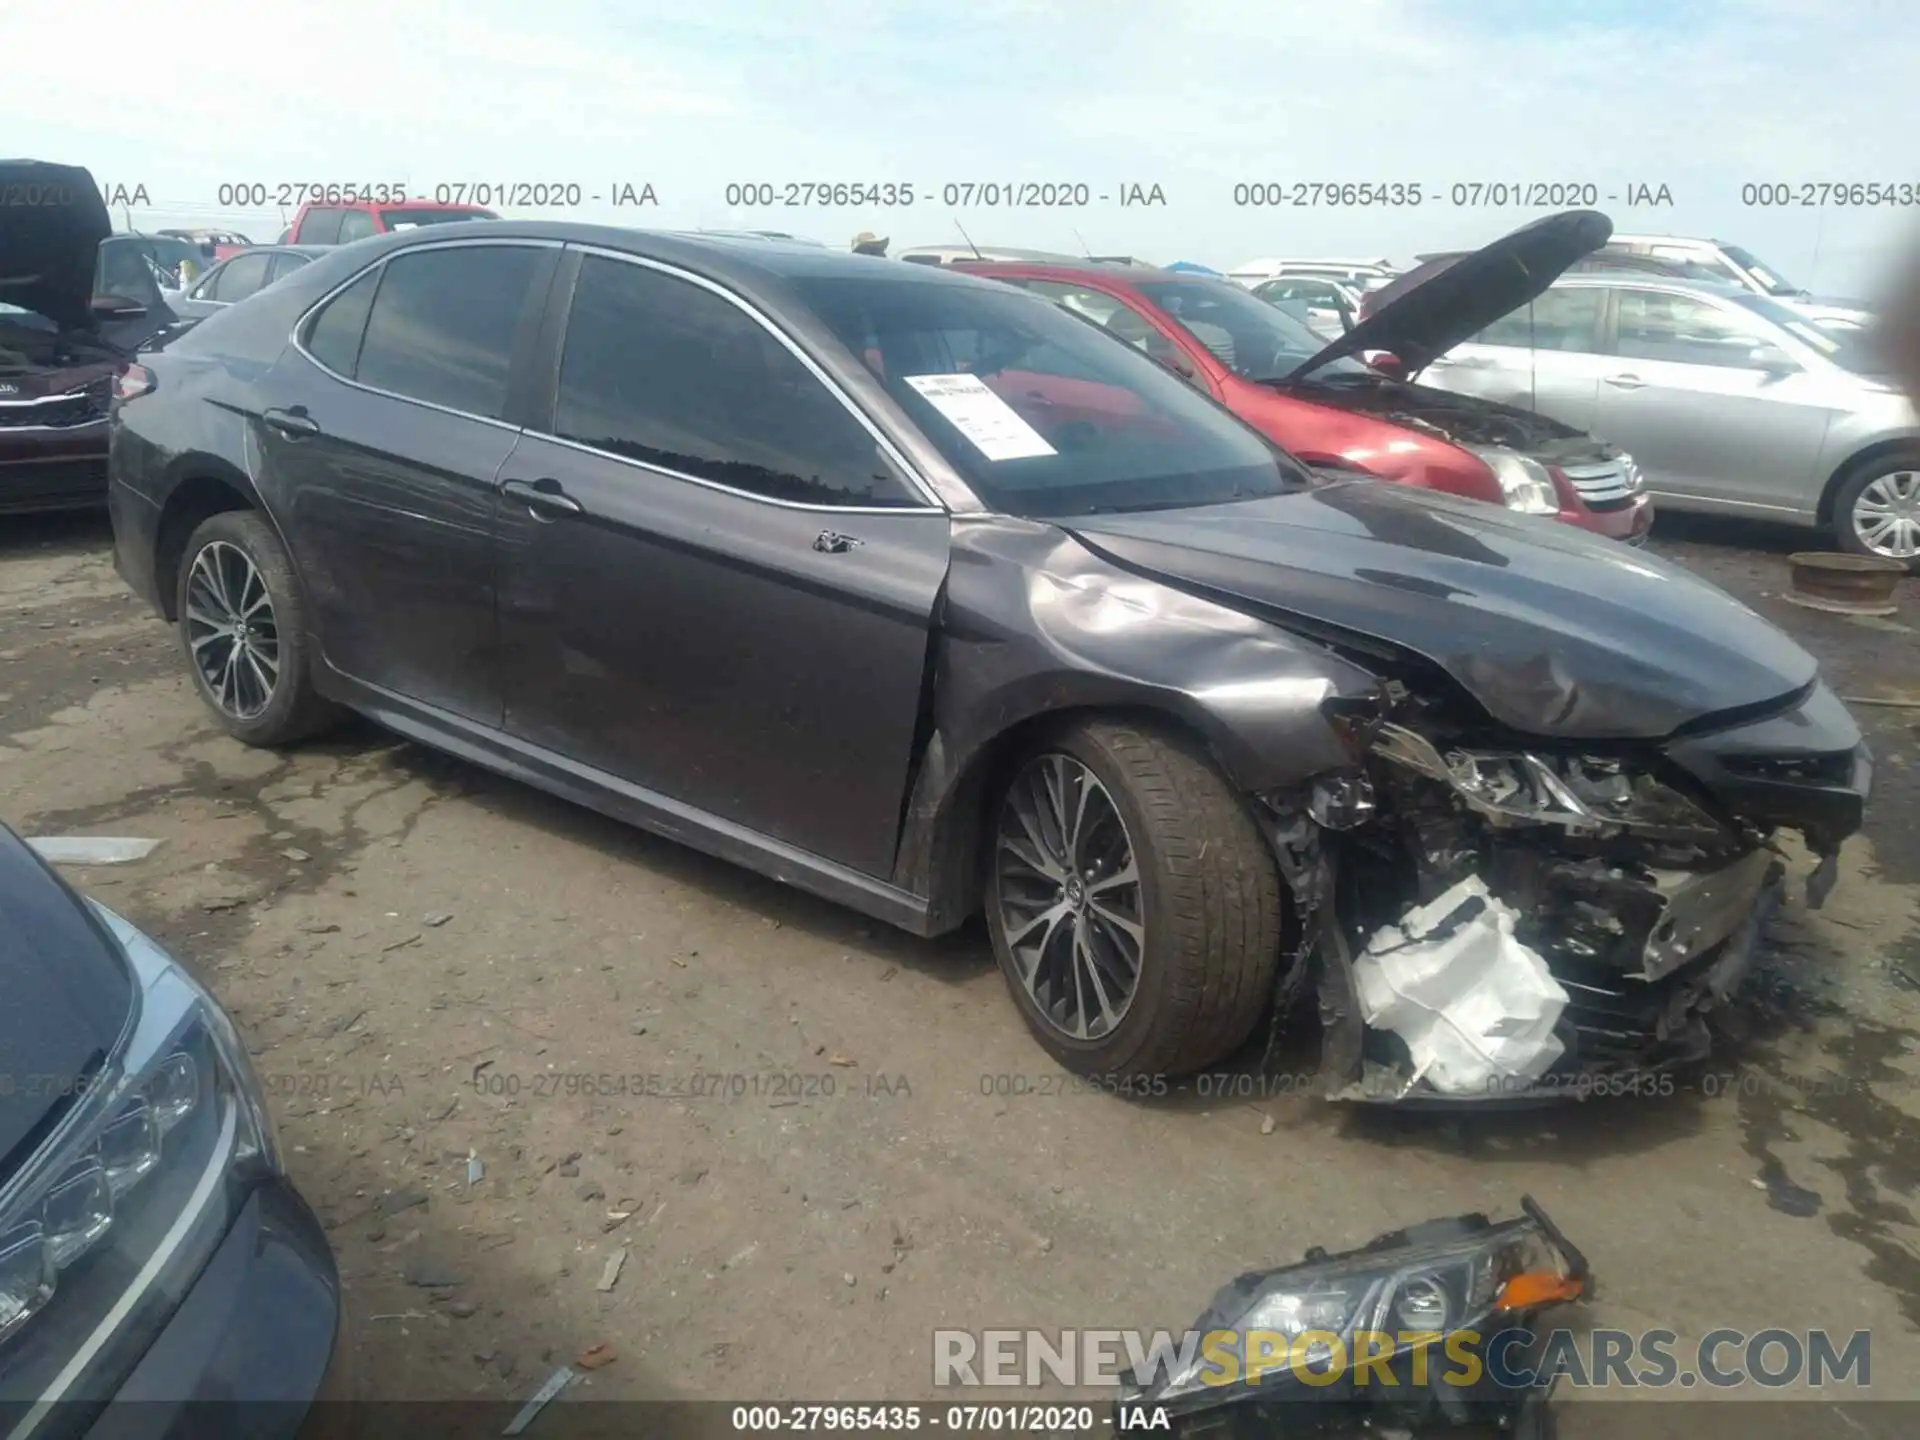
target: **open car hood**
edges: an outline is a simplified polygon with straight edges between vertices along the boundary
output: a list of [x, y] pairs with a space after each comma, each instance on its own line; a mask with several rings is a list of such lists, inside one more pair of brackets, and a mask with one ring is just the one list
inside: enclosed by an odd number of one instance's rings
[[1505, 315], [1538, 297], [1569, 267], [1607, 242], [1612, 232], [1611, 218], [1595, 210], [1570, 210], [1536, 220], [1474, 252], [1431, 271], [1424, 267], [1377, 292], [1367, 318], [1291, 372], [1288, 379], [1299, 379], [1335, 359], [1369, 350], [1389, 350], [1413, 373]]
[[1657, 557], [1554, 523], [1517, 517], [1499, 506], [1363, 479], [1272, 498], [1191, 509], [1066, 518], [1059, 522], [1091, 549], [1134, 571], [1333, 642], [1374, 640], [1395, 653], [1418, 655], [1443, 670], [1497, 722], [1525, 735], [1571, 740], [1652, 740], [1717, 714], [1785, 701], [1816, 679], [1816, 661], [1781, 631], [1722, 591]]
[[0, 194], [5, 204], [5, 221], [0, 226], [0, 301], [42, 314], [67, 330], [92, 327], [91, 307], [99, 244], [111, 234], [111, 221], [92, 175], [85, 168], [28, 160], [0, 160]]

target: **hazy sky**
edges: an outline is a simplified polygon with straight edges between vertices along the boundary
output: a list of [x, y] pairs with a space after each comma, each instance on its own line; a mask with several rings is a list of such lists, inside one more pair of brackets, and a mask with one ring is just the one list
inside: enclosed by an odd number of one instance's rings
[[[1062, 0], [538, 0], [203, 0], [183, 9], [17, 4], [0, 24], [11, 82], [0, 88], [0, 129], [14, 153], [87, 165], [103, 183], [143, 183], [155, 204], [134, 225], [225, 223], [271, 239], [282, 215], [219, 207], [222, 182], [403, 181], [418, 195], [450, 182], [576, 181], [589, 196], [622, 182], [653, 184], [661, 205], [635, 213], [586, 202], [573, 217], [650, 225], [789, 229], [839, 244], [869, 227], [903, 245], [957, 241], [945, 183], [1015, 180], [1087, 182], [1095, 195], [1158, 183], [1165, 208], [963, 209], [958, 216], [978, 242], [1117, 252], [1230, 266], [1256, 254], [1390, 255], [1482, 242], [1543, 211], [1455, 207], [1444, 195], [1455, 182], [1595, 182], [1617, 229], [1717, 235], [1743, 244], [1802, 285], [1850, 294], [1869, 289], [1889, 247], [1920, 232], [1920, 208], [1756, 207], [1742, 204], [1742, 184], [1860, 181], [1920, 188], [1920, 7], [1911, 0]], [[925, 193], [911, 210], [728, 209], [729, 181], [909, 181]], [[1443, 194], [1417, 208], [1239, 208], [1236, 181], [1416, 181]], [[1629, 208], [1629, 185], [1669, 186], [1672, 208]]]

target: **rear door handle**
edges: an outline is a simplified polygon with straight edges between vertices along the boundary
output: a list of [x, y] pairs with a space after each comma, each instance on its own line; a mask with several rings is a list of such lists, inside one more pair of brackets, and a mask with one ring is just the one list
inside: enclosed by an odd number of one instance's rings
[[321, 433], [321, 427], [305, 411], [304, 406], [291, 409], [268, 409], [262, 413], [262, 420], [269, 426], [289, 438], [313, 437]]
[[507, 480], [501, 486], [502, 493], [525, 504], [536, 519], [551, 521], [559, 514], [584, 514], [583, 506], [565, 493], [558, 481], [548, 478], [535, 481]]
[[1605, 377], [1605, 383], [1620, 389], [1634, 389], [1641, 388], [1647, 383], [1636, 375], [1629, 373], [1624, 373]]

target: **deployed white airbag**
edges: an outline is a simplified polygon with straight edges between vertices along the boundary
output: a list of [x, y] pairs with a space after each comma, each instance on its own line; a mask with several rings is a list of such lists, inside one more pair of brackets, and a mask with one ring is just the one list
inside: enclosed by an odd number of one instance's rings
[[1436, 1092], [1458, 1095], [1512, 1092], [1526, 1088], [1562, 1056], [1563, 1046], [1552, 1031], [1569, 998], [1539, 955], [1513, 938], [1518, 913], [1493, 897], [1479, 878], [1472, 876], [1373, 936], [1352, 967], [1360, 1013], [1365, 1025], [1399, 1035], [1411, 1052], [1414, 1070], [1410, 1085], [1424, 1078]]

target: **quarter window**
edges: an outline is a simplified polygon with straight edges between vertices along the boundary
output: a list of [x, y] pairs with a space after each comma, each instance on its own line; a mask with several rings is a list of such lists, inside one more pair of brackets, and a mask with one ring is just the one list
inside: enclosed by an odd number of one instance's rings
[[354, 378], [362, 338], [381, 270], [377, 267], [368, 271], [326, 303], [309, 324], [305, 338], [305, 347], [314, 359], [340, 376]]
[[388, 261], [368, 319], [355, 377], [363, 385], [475, 415], [498, 419], [504, 411], [515, 335], [526, 307], [529, 288], [542, 254], [531, 246], [491, 246], [437, 248], [400, 255]]
[[298, 226], [298, 238], [300, 243], [311, 244], [334, 244], [339, 240], [343, 212], [335, 207], [308, 210]]
[[698, 285], [642, 266], [588, 255], [578, 276], [559, 375], [554, 431], [564, 438], [643, 463], [775, 499], [827, 505], [908, 506], [919, 503], [889, 471], [873, 436], [779, 340], [737, 306]]

